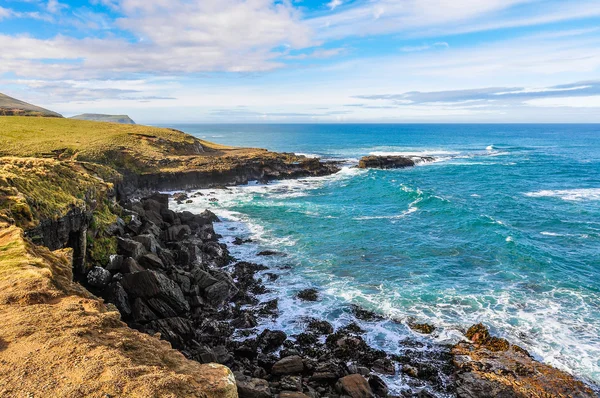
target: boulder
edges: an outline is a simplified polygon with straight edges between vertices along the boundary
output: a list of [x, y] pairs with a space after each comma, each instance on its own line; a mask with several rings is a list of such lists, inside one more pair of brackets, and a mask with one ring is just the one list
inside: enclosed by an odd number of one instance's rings
[[168, 208], [169, 199], [169, 195], [160, 193], [156, 193], [152, 194], [148, 199], [153, 200], [159, 204], [161, 209], [162, 208]]
[[147, 269], [163, 269], [164, 265], [161, 259], [156, 255], [151, 253], [147, 253], [139, 257], [138, 261], [141, 266]]
[[[160, 214], [160, 213], [156, 211], [151, 210], [145, 212], [145, 216], [148, 221], [155, 225], [159, 227], [159, 228], [164, 226], [165, 224], [163, 218]], [[138, 233], [141, 232], [142, 227], [138, 232]]]
[[141, 256], [147, 252], [142, 244], [142, 243], [136, 241], [131, 239], [118, 237], [117, 239], [118, 247], [118, 252], [123, 255], [127, 257], [131, 257], [137, 260]]
[[99, 267], [94, 267], [87, 273], [87, 282], [92, 286], [99, 288], [103, 288], [108, 285], [112, 277], [111, 273], [107, 270], [103, 268]]
[[280, 387], [282, 390], [286, 390], [290, 392], [293, 392], [302, 391], [302, 377], [300, 376], [295, 376], [288, 375], [281, 377], [280, 383]]
[[147, 324], [146, 329], [149, 334], [160, 333], [162, 338], [170, 342], [179, 348], [185, 346], [186, 341], [195, 338], [193, 325], [191, 321], [187, 319], [178, 317], [172, 317], [174, 318], [158, 319]]
[[287, 338], [287, 335], [282, 331], [273, 331], [266, 329], [257, 337], [258, 345], [265, 353], [274, 351], [282, 345]]
[[180, 288], [176, 283], [160, 273], [150, 270], [143, 271], [124, 275], [121, 283], [130, 297], [149, 298], [159, 298], [167, 304], [179, 314], [187, 312], [190, 308]]
[[432, 157], [424, 156], [410, 156], [412, 157], [404, 156], [366, 156], [360, 159], [358, 167], [363, 169], [367, 168], [390, 169], [394, 169], [412, 167], [418, 163], [429, 162], [436, 160]]
[[137, 262], [137, 261], [130, 257], [128, 257], [123, 260], [120, 271], [125, 274], [127, 273], [131, 273], [144, 271], [144, 268], [140, 266]]
[[260, 252], [256, 255], [261, 256], [286, 256], [286, 254], [281, 252], [279, 252], [272, 250], [265, 250]]
[[313, 302], [318, 300], [319, 296], [318, 290], [313, 288], [308, 288], [310, 289], [305, 289], [300, 291], [297, 295], [297, 298], [304, 301], [311, 301]]
[[370, 387], [374, 394], [380, 397], [387, 397], [389, 393], [389, 389], [387, 385], [382, 378], [376, 375], [372, 375], [368, 378], [368, 382]]
[[508, 397], [568, 397], [589, 398], [598, 396], [588, 386], [566, 373], [550, 366], [535, 361], [526, 350], [503, 339], [491, 336], [485, 325], [479, 324], [473, 326], [467, 331], [466, 336], [471, 342], [464, 341], [457, 344], [452, 348], [453, 362], [456, 372], [456, 393], [458, 398], [471, 398], [487, 396]]
[[108, 264], [106, 265], [106, 269], [109, 271], [114, 273], [121, 272], [121, 269], [124, 258], [125, 257], [121, 255], [117, 255], [113, 254], [114, 255], [110, 255]]
[[165, 302], [159, 298], [150, 298], [145, 301], [148, 305], [159, 318], [168, 318], [177, 317], [178, 313]]
[[202, 220], [202, 224], [206, 224], [211, 223], [220, 222], [220, 219], [214, 213], [207, 209], [199, 215]]
[[374, 397], [374, 395], [369, 384], [366, 379], [362, 376], [358, 374], [353, 374], [340, 378], [336, 384], [336, 390], [342, 394], [350, 396], [352, 398], [370, 398]]
[[133, 216], [130, 222], [126, 225], [125, 229], [129, 232], [130, 232], [136, 235], [139, 234], [142, 228], [143, 224], [139, 217]]
[[328, 335], [332, 333], [333, 333], [334, 329], [332, 325], [328, 322], [323, 320], [310, 320], [307, 326], [307, 330], [311, 332], [323, 335]]
[[168, 202], [165, 204], [164, 202], [162, 203], [158, 201], [153, 198], [147, 198], [142, 201], [142, 205], [145, 211], [153, 211], [157, 213], [160, 213], [162, 209], [167, 209], [168, 207]]
[[200, 289], [204, 289], [218, 282], [218, 280], [211, 275], [211, 274], [204, 270], [196, 267], [192, 273], [193, 278], [194, 282]]
[[297, 374], [302, 373], [304, 369], [304, 365], [301, 357], [296, 355], [284, 358], [275, 363], [272, 368], [272, 374], [277, 375], [284, 375]]
[[159, 318], [154, 313], [144, 301], [144, 300], [140, 298], [136, 298], [132, 304], [132, 316], [135, 322], [142, 323], [146, 323]]
[[134, 240], [141, 243], [148, 252], [155, 254], [157, 254], [157, 250], [160, 246], [160, 245], [155, 236], [151, 234], [142, 234], [144, 235], [139, 235], [134, 237], [133, 240]]
[[163, 235], [163, 239], [168, 242], [179, 241], [190, 235], [191, 235], [191, 228], [187, 225], [173, 225], [166, 230]]
[[271, 398], [271, 393], [268, 381], [264, 380], [265, 379], [236, 377], [237, 386], [239, 398]]
[[125, 318], [131, 316], [132, 312], [129, 302], [129, 299], [127, 293], [119, 282], [113, 282], [108, 286], [107, 291], [107, 297], [109, 302], [115, 305], [121, 314]]
[[216, 307], [220, 307], [236, 293], [237, 289], [231, 284], [224, 281], [220, 281], [216, 283], [205, 288], [205, 294], [206, 298], [212, 306]]

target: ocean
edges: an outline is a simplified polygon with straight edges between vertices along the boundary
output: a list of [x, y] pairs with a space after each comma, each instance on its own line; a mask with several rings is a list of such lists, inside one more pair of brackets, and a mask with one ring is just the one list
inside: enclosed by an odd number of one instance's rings
[[[253, 243], [229, 247], [234, 257], [268, 264], [280, 278], [267, 284], [271, 290], [264, 299], [279, 297], [282, 316], [275, 320], [265, 320], [260, 328], [277, 328], [293, 334], [302, 331], [301, 317], [322, 317], [340, 326], [353, 320], [348, 305], [358, 304], [389, 318], [380, 322], [361, 322], [370, 343], [391, 352], [401, 350], [404, 338], [422, 339], [429, 348], [457, 341], [466, 327], [481, 321], [496, 334], [529, 350], [536, 358], [591, 382], [600, 383], [600, 125], [432, 125], [305, 124], [301, 125], [168, 125], [207, 140], [235, 146], [258, 147], [344, 161], [344, 167], [337, 175], [201, 191], [208, 195], [193, 199], [195, 203], [175, 206], [177, 210], [201, 211], [208, 207], [225, 221], [215, 226], [227, 244], [237, 237], [253, 239]], [[437, 160], [407, 170], [361, 170], [354, 167], [361, 156], [372, 154], [408, 154], [433, 156]], [[306, 286], [318, 289], [323, 299], [314, 303], [301, 302], [293, 297]], [[420, 336], [405, 325], [412, 320], [437, 326], [432, 336]], [[257, 257], [257, 252], [267, 249], [281, 251], [285, 256]]]

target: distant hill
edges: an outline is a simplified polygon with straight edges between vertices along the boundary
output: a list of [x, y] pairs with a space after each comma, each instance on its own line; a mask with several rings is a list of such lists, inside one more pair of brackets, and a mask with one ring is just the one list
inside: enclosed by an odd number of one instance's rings
[[136, 124], [129, 116], [125, 115], [118, 115], [96, 114], [91, 114], [85, 113], [87, 114], [83, 114], [71, 117], [73, 119], [93, 121], [108, 122], [124, 124]]
[[62, 115], [52, 111], [27, 103], [0, 93], [0, 116], [25, 116], [48, 117], [57, 117], [62, 118]]

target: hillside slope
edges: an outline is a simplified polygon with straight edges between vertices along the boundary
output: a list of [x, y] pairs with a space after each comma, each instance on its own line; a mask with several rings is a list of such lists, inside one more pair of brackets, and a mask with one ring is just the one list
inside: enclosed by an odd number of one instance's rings
[[0, 116], [29, 116], [62, 118], [62, 115], [52, 111], [36, 106], [0, 93]]
[[85, 120], [92, 121], [107, 122], [123, 124], [137, 124], [127, 115], [118, 115], [98, 114], [87, 113], [83, 114], [70, 117], [70, 119]]

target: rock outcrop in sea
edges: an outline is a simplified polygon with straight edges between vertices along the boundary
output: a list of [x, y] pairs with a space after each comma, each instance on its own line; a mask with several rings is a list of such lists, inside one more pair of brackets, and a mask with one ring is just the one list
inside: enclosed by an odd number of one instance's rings
[[367, 168], [390, 169], [394, 169], [412, 167], [419, 163], [423, 163], [435, 161], [435, 157], [425, 156], [379, 156], [371, 155], [362, 157], [359, 162], [358, 167], [363, 169]]

